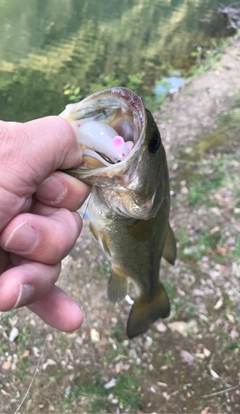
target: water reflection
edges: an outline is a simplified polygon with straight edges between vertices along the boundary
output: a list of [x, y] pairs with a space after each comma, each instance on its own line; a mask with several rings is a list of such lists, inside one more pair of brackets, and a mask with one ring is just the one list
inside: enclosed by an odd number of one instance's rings
[[173, 93], [179, 90], [180, 86], [184, 84], [184, 79], [181, 77], [179, 73], [177, 73], [176, 76], [163, 77], [159, 82], [157, 81], [154, 88], [154, 93], [157, 99], [158, 99], [167, 94], [168, 93]]
[[222, 23], [216, 14], [217, 7], [224, 1], [212, 0], [128, 0], [101, 2], [97, 0], [27, 0], [0, 0], [0, 19], [1, 31], [0, 54], [0, 113], [2, 119], [13, 119], [21, 121], [61, 111], [67, 102], [68, 97], [62, 93], [67, 83], [74, 86], [80, 86], [82, 95], [89, 93], [91, 84], [99, 82], [104, 74], [113, 73], [120, 85], [126, 85], [129, 74], [144, 73], [143, 83], [138, 92], [147, 95], [152, 92], [155, 80], [167, 75], [174, 67], [183, 71], [189, 67], [188, 56], [197, 45], [208, 46], [212, 37], [219, 35]]

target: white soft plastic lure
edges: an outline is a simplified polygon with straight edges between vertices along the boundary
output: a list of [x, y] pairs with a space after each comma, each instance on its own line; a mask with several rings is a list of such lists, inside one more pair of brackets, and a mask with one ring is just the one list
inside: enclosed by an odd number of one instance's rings
[[[134, 145], [132, 141], [124, 141], [123, 137], [119, 136], [115, 130], [110, 126], [104, 123], [97, 121], [86, 121], [79, 125], [77, 139], [79, 143], [87, 147], [88, 148], [83, 148], [83, 155], [88, 155], [98, 159], [103, 163], [107, 165], [111, 165], [111, 163], [116, 163], [123, 160], [130, 152]], [[98, 153], [104, 154], [112, 162], [110, 163], [98, 155]]]

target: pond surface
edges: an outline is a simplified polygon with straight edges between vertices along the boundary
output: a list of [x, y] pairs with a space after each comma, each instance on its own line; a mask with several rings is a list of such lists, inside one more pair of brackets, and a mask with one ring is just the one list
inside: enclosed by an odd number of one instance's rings
[[60, 113], [69, 101], [78, 100], [93, 90], [114, 84], [131, 87], [144, 96], [152, 95], [157, 80], [170, 75], [174, 69], [183, 74], [188, 70], [191, 63], [190, 53], [198, 46], [211, 47], [211, 39], [224, 36], [224, 25], [217, 13], [217, 8], [229, 0], [110, 0], [106, 1], [92, 0], [12, 0], [0, 0], [0, 22], [1, 30], [0, 53], [0, 118], [4, 120], [24, 121], [41, 116]]

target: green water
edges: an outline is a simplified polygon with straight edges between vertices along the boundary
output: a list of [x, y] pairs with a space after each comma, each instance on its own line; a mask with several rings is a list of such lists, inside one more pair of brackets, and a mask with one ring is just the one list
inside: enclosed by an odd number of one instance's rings
[[125, 86], [128, 82], [129, 76], [138, 73], [142, 73], [142, 83], [136, 91], [146, 96], [152, 94], [155, 82], [175, 69], [185, 73], [191, 63], [190, 54], [197, 46], [210, 47], [212, 38], [221, 37], [224, 33], [224, 26], [217, 14], [217, 7], [225, 2], [221, 0], [110, 0], [0, 0], [0, 119], [7, 120], [25, 121], [37, 117], [61, 112], [69, 100], [69, 95], [64, 95], [64, 90], [80, 87], [80, 92], [76, 96], [84, 96], [90, 92], [93, 83], [101, 83], [103, 77], [110, 74], [119, 80], [119, 85]]

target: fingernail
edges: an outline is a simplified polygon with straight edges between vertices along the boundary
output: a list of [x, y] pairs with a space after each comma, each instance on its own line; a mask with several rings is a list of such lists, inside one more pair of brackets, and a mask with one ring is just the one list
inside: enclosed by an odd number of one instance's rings
[[13, 252], [18, 252], [16, 253], [24, 252], [28, 252], [32, 251], [38, 241], [39, 236], [35, 229], [27, 224], [26, 222], [23, 222], [12, 231], [5, 244], [4, 248]]
[[67, 191], [66, 187], [63, 184], [59, 179], [53, 176], [48, 178], [41, 184], [41, 185], [37, 191], [37, 195], [42, 199], [44, 199], [48, 201], [55, 202], [60, 201], [65, 195]]
[[18, 308], [27, 304], [33, 296], [35, 291], [33, 286], [29, 284], [25, 283], [27, 284], [21, 284], [20, 287], [18, 297], [13, 308], [13, 309]]

